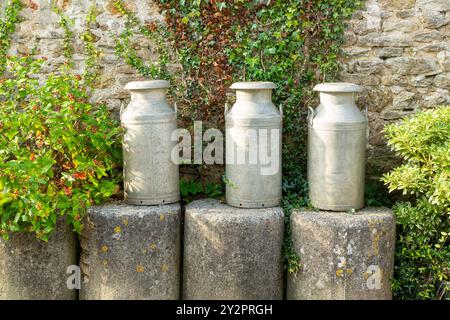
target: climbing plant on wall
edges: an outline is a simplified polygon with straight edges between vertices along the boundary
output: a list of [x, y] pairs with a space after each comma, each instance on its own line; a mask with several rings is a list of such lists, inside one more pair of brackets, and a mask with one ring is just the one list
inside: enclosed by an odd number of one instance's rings
[[[121, 0], [115, 0], [114, 3], [115, 8], [125, 17], [125, 28], [120, 34], [115, 36], [115, 50], [117, 55], [125, 60], [125, 62], [135, 68], [142, 76], [162, 79], [160, 78], [170, 79], [171, 77], [167, 70], [169, 55], [162, 36], [163, 32], [157, 32], [158, 25], [155, 23], [145, 25], [136, 17], [135, 13], [128, 9], [125, 1]], [[141, 58], [138, 55], [135, 48], [135, 42], [133, 42], [133, 36], [137, 34], [143, 36], [151, 40], [156, 45], [158, 57], [155, 61], [145, 61]], [[159, 25], [160, 29], [163, 25]]]
[[20, 19], [19, 14], [22, 8], [20, 0], [8, 0], [4, 8], [3, 18], [0, 21], [0, 74], [2, 74], [4, 70], [6, 61], [6, 56], [11, 44], [11, 34], [15, 32], [16, 26]]
[[95, 36], [92, 32], [90, 27], [97, 24], [97, 19], [98, 9], [94, 1], [89, 8], [88, 13], [86, 19], [86, 23], [85, 30], [81, 33], [80, 37], [83, 43], [84, 47], [84, 51], [87, 57], [86, 60], [86, 67], [83, 76], [87, 84], [94, 86], [100, 75], [101, 68], [100, 66], [100, 62], [102, 54], [102, 51], [95, 46], [94, 42]]

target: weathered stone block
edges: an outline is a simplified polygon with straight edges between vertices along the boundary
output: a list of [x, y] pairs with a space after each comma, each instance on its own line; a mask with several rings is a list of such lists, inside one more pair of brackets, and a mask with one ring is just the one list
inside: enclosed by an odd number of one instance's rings
[[356, 34], [361, 35], [365, 35], [369, 33], [377, 31], [379, 28], [379, 26], [375, 25], [374, 24], [369, 22], [369, 21], [365, 19], [363, 20], [357, 21], [354, 25], [353, 30]]
[[384, 72], [382, 78], [381, 76], [381, 81], [382, 85], [389, 87], [390, 86], [394, 86], [400, 84], [407, 84], [408, 80], [408, 78], [406, 75], [402, 75], [397, 73], [393, 73], [389, 71], [391, 70], [385, 70], [389, 72]]
[[180, 275], [180, 252], [181, 240], [180, 233], [181, 211], [179, 204], [173, 204], [157, 206], [135, 206], [118, 203], [111, 203], [103, 206], [93, 207], [89, 210], [85, 230], [81, 238], [81, 256], [80, 261], [82, 272], [82, 283], [79, 298], [87, 300], [120, 300], [137, 299], [142, 300], [179, 299]]
[[448, 104], [450, 103], [450, 97], [449, 90], [441, 89], [436, 87], [435, 91], [428, 91], [426, 95], [424, 95], [423, 101], [421, 105], [422, 107], [429, 108], [433, 108], [439, 105]]
[[450, 2], [447, 0], [416, 0], [416, 7], [427, 11], [449, 11], [450, 9]]
[[380, 48], [377, 52], [378, 57], [384, 59], [388, 58], [397, 57], [401, 56], [403, 53], [403, 48], [389, 47], [385, 47], [387, 48]]
[[381, 86], [374, 86], [370, 87], [365, 85], [363, 93], [358, 98], [357, 105], [363, 106], [367, 106], [370, 112], [374, 112], [379, 113], [385, 108], [391, 105], [393, 99], [391, 91], [389, 87]]
[[375, 145], [379, 146], [381, 145], [385, 145], [386, 143], [384, 136], [383, 130], [386, 124], [385, 121], [380, 120], [376, 119], [372, 125], [370, 126], [372, 130], [369, 130], [370, 133], [369, 138], [369, 142], [371, 145]]
[[388, 31], [397, 31], [408, 32], [412, 32], [418, 29], [418, 23], [415, 21], [411, 19], [412, 20], [403, 20], [387, 21], [383, 23], [383, 31], [387, 32]]
[[377, 86], [381, 83], [380, 78], [378, 75], [371, 74], [355, 73], [351, 73], [341, 72], [340, 75], [340, 80], [344, 82], [348, 82], [368, 86]]
[[370, 52], [370, 48], [369, 48], [349, 47], [348, 48], [344, 48], [343, 51], [347, 57], [348, 56], [353, 57], [360, 56], [364, 55]]
[[24, 233], [11, 234], [10, 239], [6, 241], [2, 239], [0, 241], [0, 300], [72, 300], [77, 299], [78, 294], [77, 290], [68, 288], [67, 281], [70, 274], [67, 273], [69, 266], [78, 266], [78, 243], [77, 238], [71, 227], [62, 219], [57, 222], [56, 230], [47, 243], [37, 239], [34, 234]]
[[418, 10], [414, 9], [416, 8], [410, 8], [412, 9], [407, 9], [401, 10], [396, 12], [396, 17], [397, 17], [401, 19], [405, 19], [413, 17], [416, 17], [418, 14]]
[[383, 7], [391, 9], [407, 9], [413, 7], [416, 1], [417, 0], [381, 0], [380, 2]]
[[427, 44], [420, 47], [419, 48], [420, 51], [429, 52], [438, 52], [443, 51], [450, 50], [450, 43], [440, 42], [437, 43]]
[[349, 69], [354, 72], [366, 74], [377, 74], [382, 72], [384, 61], [381, 59], [375, 58], [369, 59], [365, 58], [367, 59], [361, 59], [353, 61], [350, 65]]
[[355, 44], [358, 39], [358, 38], [354, 32], [347, 30], [344, 33], [344, 37], [345, 45], [347, 46], [351, 46]]
[[441, 67], [444, 71], [450, 71], [450, 50], [445, 50], [447, 51], [442, 51], [437, 54], [437, 56], [439, 63]]
[[291, 217], [291, 226], [294, 248], [300, 256], [302, 266], [300, 271], [295, 274], [288, 274], [287, 299], [331, 299], [336, 300], [391, 299], [391, 281], [393, 274], [395, 238], [395, 221], [391, 210], [384, 208], [366, 208], [355, 213], [318, 212], [310, 211], [295, 211]]
[[442, 74], [438, 75], [434, 78], [433, 83], [436, 87], [443, 88], [449, 88], [450, 90], [450, 73], [446, 73], [448, 74]]
[[419, 75], [417, 76], [415, 76], [410, 79], [410, 84], [415, 87], [420, 87], [425, 88], [430, 86], [433, 82], [433, 76], [429, 76]]
[[448, 21], [446, 21], [445, 16], [442, 12], [429, 10], [424, 10], [422, 11], [421, 12], [421, 19], [423, 22], [425, 27], [430, 28], [438, 28], [448, 23]]
[[393, 87], [392, 89], [394, 93], [393, 100], [393, 108], [400, 110], [404, 109], [409, 108], [412, 102], [413, 102], [416, 95], [414, 92], [410, 92], [405, 89], [406, 88], [400, 87]]
[[283, 240], [284, 224], [284, 214], [281, 207], [252, 209], [245, 209], [232, 207], [214, 200], [208, 199], [193, 202], [186, 207], [185, 222], [183, 295], [185, 299], [281, 299], [283, 291], [283, 276], [281, 256], [281, 248]]
[[443, 39], [443, 35], [441, 32], [434, 30], [430, 30], [426, 31], [417, 33], [413, 36], [413, 40], [419, 42], [423, 42], [425, 43], [435, 41], [439, 41]]
[[388, 47], [392, 46], [397, 47], [407, 47], [412, 45], [412, 39], [401, 32], [394, 31], [396, 32], [384, 33], [374, 32], [366, 35], [359, 38], [359, 46], [382, 47]]
[[438, 64], [435, 61], [428, 58], [416, 57], [406, 57], [401, 57], [391, 58], [386, 60], [386, 65], [392, 69], [399, 74], [404, 75], [409, 75], [422, 74], [427, 75], [436, 74], [440, 72]]

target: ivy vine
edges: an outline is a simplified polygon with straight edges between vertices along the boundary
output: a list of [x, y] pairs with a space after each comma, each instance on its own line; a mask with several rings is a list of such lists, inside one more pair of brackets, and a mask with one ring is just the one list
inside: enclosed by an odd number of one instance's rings
[[59, 22], [58, 20], [59, 25], [64, 31], [64, 35], [62, 47], [63, 55], [66, 59], [66, 64], [71, 66], [73, 63], [74, 48], [73, 44], [74, 40], [74, 32], [71, 30], [74, 25], [74, 20], [66, 16], [62, 11], [56, 4], [54, 0], [52, 2], [52, 9], [59, 17]]
[[86, 19], [86, 26], [85, 30], [81, 33], [80, 37], [83, 43], [84, 47], [84, 51], [87, 56], [85, 63], [85, 70], [83, 76], [86, 82], [90, 86], [95, 85], [95, 81], [97, 80], [100, 75], [101, 68], [100, 64], [100, 60], [102, 55], [102, 51], [95, 46], [95, 36], [91, 30], [91, 26], [95, 26], [97, 22], [98, 9], [94, 1], [89, 8], [88, 13]]
[[[125, 17], [125, 28], [119, 35], [114, 37], [115, 43], [115, 51], [117, 55], [125, 60], [125, 62], [135, 68], [142, 76], [158, 79], [164, 78], [169, 80], [171, 76], [168, 71], [169, 55], [167, 48], [164, 44], [162, 33], [156, 31], [164, 26], [153, 23], [145, 25], [137, 18], [135, 13], [131, 11], [123, 0], [115, 0], [114, 3], [115, 8]], [[147, 62], [140, 58], [135, 48], [137, 43], [133, 41], [134, 34], [138, 34], [147, 38], [150, 40], [156, 45], [158, 58], [153, 61], [149, 61]]]
[[4, 70], [6, 61], [6, 56], [10, 47], [11, 43], [11, 35], [15, 32], [17, 24], [20, 20], [19, 14], [22, 8], [21, 0], [8, 0], [4, 8], [4, 12], [3, 17], [0, 21], [0, 74], [2, 74]]

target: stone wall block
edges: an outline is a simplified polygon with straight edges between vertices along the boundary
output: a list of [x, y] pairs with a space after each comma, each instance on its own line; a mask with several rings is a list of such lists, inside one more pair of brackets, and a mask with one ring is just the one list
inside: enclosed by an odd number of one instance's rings
[[379, 47], [393, 47], [391, 46], [400, 47], [408, 47], [412, 45], [412, 41], [411, 36], [403, 34], [402, 32], [395, 31], [387, 33], [383, 33], [375, 32], [359, 37], [358, 42], [360, 46]]
[[442, 51], [437, 54], [437, 57], [440, 65], [444, 71], [450, 71], [450, 50], [445, 50], [447, 51]]
[[284, 229], [284, 214], [281, 208], [244, 209], [232, 207], [214, 200], [209, 199], [191, 202], [186, 208], [185, 220], [183, 296], [184, 299], [202, 300], [207, 299], [219, 300], [264, 299], [282, 299], [283, 293], [283, 276], [281, 254]]
[[86, 300], [127, 300], [131, 299], [148, 300], [175, 300], [180, 298], [180, 283], [181, 209], [179, 203], [159, 206], [135, 206], [118, 203], [112, 203], [101, 206], [93, 207], [89, 210], [84, 233], [81, 238], [82, 285], [80, 292], [80, 298]]
[[322, 299], [343, 300], [387, 300], [392, 298], [391, 288], [394, 266], [395, 234], [395, 222], [392, 212], [386, 208], [366, 208], [353, 214], [347, 213], [307, 211], [295, 211], [291, 216], [291, 226], [294, 248], [301, 258], [302, 269], [295, 274], [288, 274], [287, 298], [302, 300]]
[[435, 12], [448, 11], [450, 10], [450, 2], [447, 0], [416, 0], [416, 7], [423, 10], [431, 11]]
[[439, 41], [443, 39], [443, 35], [441, 32], [434, 30], [425, 30], [425, 31], [414, 34], [413, 39], [413, 40], [417, 42], [421, 42], [428, 43], [434, 41]]
[[383, 31], [387, 32], [390, 31], [400, 31], [409, 33], [417, 30], [419, 26], [417, 22], [413, 19], [409, 20], [403, 20], [387, 21], [383, 23]]
[[12, 233], [9, 240], [0, 239], [0, 300], [75, 300], [78, 296], [78, 290], [67, 287], [67, 281], [70, 275], [66, 272], [70, 266], [78, 266], [78, 243], [76, 235], [64, 220], [60, 219], [57, 223], [56, 228], [47, 243], [37, 239], [34, 233]]
[[445, 14], [443, 12], [430, 10], [422, 10], [420, 16], [421, 19], [424, 26], [424, 27], [434, 29], [441, 27], [448, 23], [445, 18]]
[[369, 59], [365, 58], [366, 59], [360, 59], [353, 61], [349, 64], [349, 70], [350, 70], [357, 73], [370, 74], [380, 74], [383, 69], [384, 60], [376, 58]]
[[391, 58], [386, 60], [386, 66], [392, 68], [393, 72], [397, 73], [401, 75], [417, 75], [422, 74], [427, 75], [431, 75], [440, 73], [440, 68], [436, 61], [428, 58], [422, 57], [407, 57], [404, 56], [400, 57]]

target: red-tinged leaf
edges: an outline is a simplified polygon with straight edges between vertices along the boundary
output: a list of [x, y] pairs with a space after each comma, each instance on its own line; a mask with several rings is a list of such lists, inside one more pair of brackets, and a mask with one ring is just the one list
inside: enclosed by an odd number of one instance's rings
[[87, 176], [85, 172], [77, 172], [72, 175], [72, 176], [74, 179], [85, 180], [87, 179]]
[[70, 187], [64, 186], [63, 189], [66, 196], [71, 197], [72, 195], [72, 189]]

